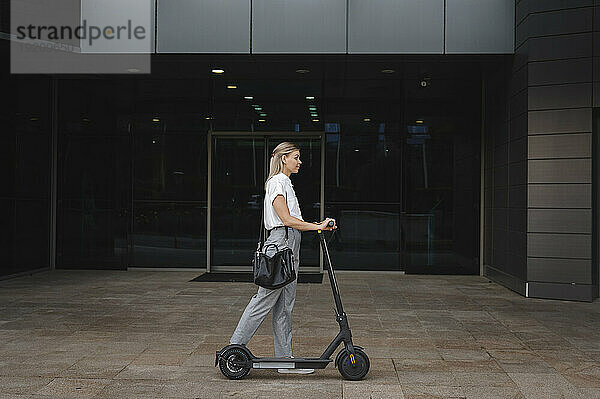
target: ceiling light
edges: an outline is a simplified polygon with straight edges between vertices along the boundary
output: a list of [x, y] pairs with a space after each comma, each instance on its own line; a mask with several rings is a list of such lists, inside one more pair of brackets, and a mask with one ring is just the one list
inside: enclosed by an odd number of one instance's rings
[[245, 96], [244, 99], [249, 100], [253, 100], [253, 96]]
[[363, 121], [365, 122], [369, 122], [372, 120], [369, 118], [364, 118]]
[[257, 121], [262, 122], [266, 122], [266, 120], [264, 119], [260, 119]]
[[317, 113], [311, 113], [311, 117], [315, 118], [319, 116], [318, 115]]
[[306, 96], [306, 100], [313, 100], [316, 98], [313, 96]]
[[255, 107], [259, 107], [259, 105], [257, 104], [253, 104], [250, 106]]
[[308, 69], [298, 69], [297, 68], [296, 73], [303, 74], [309, 73], [311, 71]]
[[256, 112], [257, 111], [261, 111], [262, 109], [262, 107], [255, 107]]
[[319, 119], [312, 119], [312, 122], [319, 122]]
[[395, 70], [391, 69], [384, 69], [380, 71], [383, 73], [388, 74], [396, 73], [395, 72]]
[[128, 67], [127, 72], [134, 73], [140, 72], [140, 69], [136, 68], [129, 68]]
[[416, 120], [417, 125], [418, 124], [421, 124], [425, 122], [422, 120]]
[[315, 111], [318, 109], [314, 106], [309, 106], [309, 110], [311, 111]]
[[30, 117], [30, 121], [37, 121], [40, 119], [37, 117]]
[[212, 73], [217, 74], [221, 74], [225, 72], [223, 69], [212, 69]]
[[359, 149], [357, 148], [354, 149], [355, 152], [359, 152]]
[[268, 115], [265, 113], [261, 113], [260, 115], [261, 117], [265, 117]]
[[208, 116], [204, 118], [207, 120], [211, 120], [213, 118], [209, 116]]
[[237, 89], [237, 85], [227, 85], [227, 89]]
[[157, 117], [156, 117], [151, 120], [154, 122], [158, 122], [161, 120]]

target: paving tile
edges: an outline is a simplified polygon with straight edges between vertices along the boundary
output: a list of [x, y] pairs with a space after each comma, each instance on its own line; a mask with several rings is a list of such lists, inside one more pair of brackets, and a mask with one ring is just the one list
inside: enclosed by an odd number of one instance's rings
[[377, 399], [405, 399], [400, 385], [381, 385], [365, 384], [361, 382], [353, 382], [345, 381], [343, 384], [343, 399], [360, 399], [364, 398]]
[[92, 398], [101, 392], [103, 388], [109, 384], [111, 380], [107, 379], [82, 379], [60, 378], [55, 378], [48, 384], [36, 392], [35, 395], [43, 397], [62, 398]]

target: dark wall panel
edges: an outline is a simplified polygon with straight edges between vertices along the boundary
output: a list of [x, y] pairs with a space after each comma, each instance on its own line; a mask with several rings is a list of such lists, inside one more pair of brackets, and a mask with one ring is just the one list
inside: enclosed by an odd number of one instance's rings
[[569, 233], [592, 234], [592, 213], [590, 209], [529, 209], [527, 218], [528, 232], [535, 233]]
[[527, 262], [528, 270], [528, 280], [533, 281], [564, 283], [568, 284], [572, 283], [587, 284], [591, 283], [590, 275], [591, 271], [591, 261], [586, 259], [568, 259], [546, 258], [528, 258]]
[[591, 208], [591, 196], [592, 184], [528, 184], [528, 207], [533, 208]]
[[592, 142], [591, 140], [592, 136], [589, 132], [585, 134], [553, 135], [539, 135], [529, 137], [528, 153], [529, 159], [560, 158], [584, 158], [591, 157], [592, 150], [591, 146]]
[[592, 33], [581, 33], [561, 36], [532, 38], [526, 42], [526, 59], [531, 62], [534, 61], [542, 61], [575, 58], [588, 58], [592, 52]]
[[528, 164], [528, 183], [591, 183], [591, 159], [553, 159], [551, 160], [530, 160]]
[[583, 58], [581, 59], [574, 59], [551, 61], [533, 62], [528, 65], [529, 77], [529, 85], [533, 86], [537, 85], [560, 84], [590, 82], [592, 78], [592, 58]]
[[567, 108], [590, 107], [592, 104], [592, 83], [575, 84], [552, 86], [546, 86], [530, 87], [528, 95], [528, 110], [539, 110], [548, 109]]
[[517, 26], [516, 31], [516, 44], [518, 45], [530, 38], [534, 37], [573, 33], [592, 31], [592, 21], [593, 15], [592, 8], [588, 7], [586, 8], [569, 9], [530, 14], [525, 21]]
[[530, 111], [528, 114], [528, 129], [529, 135], [542, 134], [569, 133], [586, 132], [592, 132], [592, 108], [582, 108], [580, 109], [571, 109], [540, 111]]
[[556, 234], [528, 233], [527, 254], [530, 257], [570, 258], [577, 259], [591, 259], [591, 235], [585, 234]]

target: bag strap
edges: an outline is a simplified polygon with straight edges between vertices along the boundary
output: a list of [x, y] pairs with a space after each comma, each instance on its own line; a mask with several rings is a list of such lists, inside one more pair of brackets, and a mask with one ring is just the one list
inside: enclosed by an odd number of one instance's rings
[[[264, 224], [264, 198], [263, 201], [261, 215], [261, 220], [259, 236], [259, 240], [257, 248], [257, 251], [259, 251], [263, 248], [264, 242], [264, 233], [265, 229]], [[288, 241], [289, 231], [289, 227], [285, 225], [286, 231], [286, 237], [285, 235], [286, 244], [289, 248]], [[287, 192], [285, 193], [286, 201], [286, 206], [288, 206], [288, 212], [289, 210], [289, 205], [287, 202]]]

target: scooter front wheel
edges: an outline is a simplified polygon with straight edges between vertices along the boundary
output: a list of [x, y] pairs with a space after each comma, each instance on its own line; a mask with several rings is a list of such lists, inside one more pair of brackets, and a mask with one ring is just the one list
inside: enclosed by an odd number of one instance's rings
[[244, 351], [238, 348], [232, 348], [227, 350], [220, 356], [219, 363], [219, 367], [223, 375], [232, 380], [240, 379], [246, 376], [249, 372], [251, 368], [245, 367], [241, 367], [235, 363], [246, 363], [250, 361], [248, 354]]
[[345, 350], [339, 360], [338, 369], [343, 378], [350, 380], [362, 380], [368, 372], [370, 367], [370, 362], [368, 357], [365, 352], [355, 347], [354, 365], [351, 360], [350, 353]]

